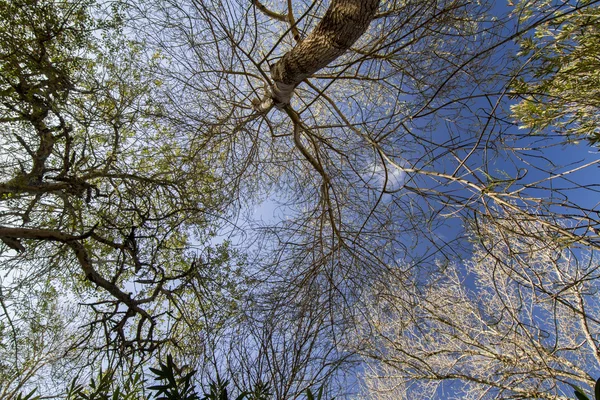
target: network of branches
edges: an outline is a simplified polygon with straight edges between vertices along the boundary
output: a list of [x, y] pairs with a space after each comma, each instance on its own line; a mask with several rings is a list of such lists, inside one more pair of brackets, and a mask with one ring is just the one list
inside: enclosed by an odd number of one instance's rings
[[563, 399], [594, 385], [600, 368], [600, 304], [597, 300], [600, 217], [597, 174], [600, 103], [600, 9], [596, 1], [332, 0], [0, 0], [0, 397], [12, 400], [35, 388], [48, 397], [65, 398], [70, 383], [96, 374], [99, 367], [112, 371], [106, 387], [124, 387], [132, 370], [144, 374], [167, 358], [197, 372], [198, 387], [226, 381], [237, 393], [264, 383], [273, 399], [296, 399], [319, 387], [322, 398], [528, 398]]

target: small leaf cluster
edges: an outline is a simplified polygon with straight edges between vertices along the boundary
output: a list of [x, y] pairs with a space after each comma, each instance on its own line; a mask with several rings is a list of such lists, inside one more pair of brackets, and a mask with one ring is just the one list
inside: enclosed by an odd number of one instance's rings
[[512, 92], [522, 100], [511, 107], [513, 115], [521, 128], [529, 129], [536, 134], [548, 129], [565, 136], [570, 140], [585, 138], [593, 145], [600, 145], [599, 113], [600, 105], [598, 94], [600, 89], [600, 6], [590, 6], [583, 9], [577, 9], [538, 27], [533, 37], [525, 37], [520, 40], [520, 56], [527, 57], [527, 65], [513, 81]]
[[157, 380], [163, 382], [158, 385], [150, 386], [149, 389], [156, 392], [154, 397], [158, 400], [199, 400], [199, 396], [197, 395], [192, 381], [195, 371], [190, 372], [177, 377], [178, 368], [173, 361], [172, 355], [167, 355], [167, 364], [160, 363], [158, 368], [150, 368], [151, 372], [155, 374]]
[[76, 383], [76, 379], [72, 382], [67, 393], [67, 400], [140, 400], [139, 394], [143, 384], [143, 380], [140, 374], [136, 374], [127, 379], [123, 386], [116, 386], [112, 392], [114, 377], [114, 373], [110, 370], [105, 372], [100, 371], [96, 380], [92, 378], [87, 388], [82, 385]]

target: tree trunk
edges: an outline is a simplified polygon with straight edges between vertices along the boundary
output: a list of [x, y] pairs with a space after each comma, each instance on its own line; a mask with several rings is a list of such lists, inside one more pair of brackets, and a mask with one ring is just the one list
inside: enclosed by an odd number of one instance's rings
[[330, 6], [322, 19], [309, 36], [284, 55], [278, 62], [271, 67], [271, 73], [274, 83], [271, 89], [271, 99], [277, 107], [281, 108], [289, 104], [293, 91], [301, 82], [332, 62], [338, 57], [346, 52], [367, 29], [377, 10], [380, 0], [332, 0]]

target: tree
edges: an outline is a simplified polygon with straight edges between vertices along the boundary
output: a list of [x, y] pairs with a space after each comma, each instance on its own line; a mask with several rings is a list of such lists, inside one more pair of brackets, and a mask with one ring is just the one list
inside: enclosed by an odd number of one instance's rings
[[[311, 77], [319, 70], [327, 66], [337, 58], [347, 52], [350, 48], [366, 31], [378, 8], [379, 0], [334, 0], [330, 5], [320, 21], [305, 39], [295, 38], [299, 43], [290, 50], [272, 66], [271, 71], [273, 82], [270, 93], [262, 103], [255, 103], [259, 112], [267, 112], [272, 99], [275, 105], [281, 108], [289, 103], [294, 89], [304, 80]], [[293, 28], [295, 24], [293, 17], [289, 21]], [[290, 8], [287, 15], [294, 15]]]
[[319, 288], [315, 285], [308, 285], [298, 289], [293, 299], [289, 294], [289, 289], [283, 288], [278, 292], [272, 291], [267, 302], [263, 296], [256, 294], [247, 300], [236, 317], [224, 324], [221, 329], [211, 332], [207, 329], [208, 342], [212, 343], [217, 352], [206, 352], [215, 355], [214, 359], [199, 367], [206, 384], [207, 378], [214, 378], [214, 370], [219, 371], [222, 376], [230, 377], [231, 385], [241, 391], [262, 382], [269, 386], [273, 399], [299, 399], [309, 388], [320, 388], [323, 399], [338, 398], [351, 392], [346, 379], [340, 371], [346, 372], [356, 363], [351, 354], [331, 346], [333, 341], [332, 334], [343, 335], [335, 326], [338, 321], [328, 308], [327, 298], [319, 294]]
[[[49, 280], [43, 280], [14, 291], [10, 296], [5, 295], [4, 290], [0, 290], [0, 398], [7, 400], [15, 400], [19, 392], [24, 393], [34, 388], [48, 396], [60, 394], [70, 381], [75, 377], [76, 371], [86, 367], [89, 353], [88, 349], [74, 347], [78, 339], [77, 329], [83, 321], [78, 315], [78, 310], [65, 304], [55, 286], [51, 285]], [[3, 278], [2, 287], [8, 286]]]
[[[264, 315], [244, 321], [254, 332], [261, 332], [268, 315], [285, 322], [305, 308], [328, 310], [328, 332], [319, 343], [334, 349], [359, 316], [364, 288], [391, 271], [410, 275], [411, 268], [433, 268], [441, 261], [455, 260], [471, 251], [461, 222], [476, 215], [484, 215], [488, 221], [501, 221], [505, 213], [524, 219], [533, 218], [566, 242], [598, 248], [595, 232], [597, 206], [590, 199], [596, 185], [581, 176], [598, 162], [556, 150], [564, 142], [547, 131], [535, 137], [517, 130], [509, 111], [511, 86], [526, 60], [511, 57], [511, 43], [545, 24], [569, 13], [555, 3], [543, 9], [528, 5], [529, 19], [521, 22], [508, 8], [503, 15], [492, 2], [430, 1], [383, 1], [364, 34], [329, 64], [294, 82], [294, 95], [283, 108], [261, 108], [258, 99], [272, 100], [273, 68], [314, 36], [333, 2], [248, 2], [231, 0], [207, 2], [189, 1], [133, 2], [128, 9], [139, 41], [164, 58], [160, 74], [170, 101], [167, 105], [172, 123], [191, 137], [203, 135], [222, 156], [219, 173], [236, 200], [234, 206], [246, 211], [264, 201], [275, 205], [277, 217], [269, 221], [243, 221], [238, 237], [251, 257], [252, 288], [247, 302]], [[278, 336], [265, 336], [256, 348], [286, 340], [283, 329], [269, 330]], [[249, 369], [258, 368], [257, 358], [241, 357]], [[351, 361], [349, 353], [338, 358]]]
[[[296, 26], [301, 38], [316, 35], [326, 4], [298, 2], [285, 13], [268, 5], [270, 12], [262, 13], [260, 8], [245, 2], [165, 2], [159, 4], [135, 2], [129, 10], [132, 20], [139, 21], [135, 31], [152, 52], [159, 52], [165, 59], [162, 80], [171, 94], [170, 117], [191, 136], [202, 132], [224, 156], [223, 178], [241, 204], [276, 197], [286, 215], [277, 226], [257, 227], [259, 233], [271, 236], [262, 248], [271, 250], [271, 260], [281, 260], [264, 275], [283, 274], [299, 281], [314, 274], [331, 283], [348, 276], [358, 284], [360, 271], [375, 270], [398, 258], [413, 244], [401, 233], [420, 231], [430, 213], [405, 196], [394, 194], [402, 187], [405, 167], [414, 163], [426, 164], [437, 158], [434, 151], [423, 155], [431, 133], [425, 116], [423, 136], [409, 128], [410, 121], [428, 106], [430, 94], [441, 100], [456, 87], [469, 91], [485, 64], [474, 56], [488, 45], [485, 7], [452, 2], [428, 2], [386, 3], [370, 24], [371, 28], [344, 54], [296, 87], [290, 106], [281, 111], [256, 112], [251, 100], [261, 97], [271, 61], [284, 59], [309, 41], [295, 44], [290, 25]], [[463, 64], [473, 58], [460, 78], [453, 71], [453, 66]], [[292, 24], [270, 16], [297, 15]], [[389, 197], [397, 202], [390, 205]]]
[[522, 100], [512, 107], [515, 116], [524, 128], [531, 129], [535, 132], [545, 129], [552, 129], [572, 140], [582, 137], [588, 139], [593, 144], [598, 144], [600, 140], [598, 113], [599, 107], [597, 92], [600, 85], [599, 71], [600, 34], [598, 30], [600, 11], [598, 6], [585, 3], [572, 6], [560, 17], [538, 27], [532, 37], [521, 41], [521, 55], [528, 58], [523, 75], [519, 77], [513, 88]]
[[[87, 303], [91, 312], [83, 324], [90, 329], [80, 337], [82, 347], [112, 348], [126, 353], [132, 350], [150, 350], [167, 341], [175, 345], [185, 330], [181, 326], [198, 319], [186, 320], [181, 304], [200, 301], [201, 291], [212, 284], [219, 286], [224, 282], [221, 278], [235, 267], [226, 246], [211, 246], [206, 243], [214, 232], [225, 201], [218, 187], [218, 179], [202, 149], [201, 140], [183, 137], [165, 120], [159, 90], [161, 83], [152, 73], [159, 58], [143, 59], [143, 49], [123, 35], [123, 15], [117, 4], [88, 1], [69, 2], [59, 1], [0, 1], [0, 100], [0, 122], [3, 130], [0, 160], [0, 237], [2, 244], [3, 297], [9, 301], [41, 280], [70, 301]], [[202, 314], [198, 308], [190, 307], [184, 312]], [[95, 339], [98, 333], [104, 336], [104, 344]], [[206, 284], [206, 273], [211, 275], [212, 283]]]
[[[539, 224], [557, 243], [597, 248], [597, 205], [586, 195], [595, 193], [595, 183], [580, 175], [599, 161], [552, 150], [565, 142], [546, 131], [533, 136], [515, 129], [508, 98], [528, 61], [509, 57], [512, 43], [546, 23], [560, 20], [572, 10], [564, 4], [529, 4], [520, 8], [530, 14], [524, 21], [488, 2], [440, 1], [360, 1], [356, 0], [273, 2], [172, 0], [154, 1], [120, 1], [114, 9], [62, 2], [26, 3], [32, 7], [5, 6], [4, 17], [14, 15], [23, 34], [13, 35], [9, 24], [4, 24], [8, 46], [3, 72], [3, 123], [11, 128], [4, 147], [6, 208], [0, 234], [8, 250], [7, 270], [26, 271], [41, 260], [48, 274], [73, 284], [73, 291], [95, 307], [90, 328], [104, 327], [110, 343], [165, 352], [165, 344], [192, 365], [220, 363], [240, 388], [246, 375], [270, 384], [281, 397], [296, 395], [313, 382], [324, 383], [329, 394], [355, 361], [352, 348], [342, 347], [360, 315], [365, 288], [378, 283], [381, 276], [400, 274], [407, 281], [444, 262], [456, 261], [471, 251], [462, 221], [478, 217], [501, 230], [505, 215]], [[227, 232], [248, 260], [241, 271], [226, 245], [214, 251], [204, 244], [213, 231]], [[265, 201], [276, 205], [277, 218], [261, 222], [245, 216]], [[97, 342], [92, 329], [81, 345]], [[232, 217], [227, 225], [214, 222], [223, 214]], [[364, 5], [360, 12], [343, 12], [351, 5]], [[341, 14], [355, 22], [344, 24], [335, 22]]]
[[573, 387], [593, 387], [598, 366], [598, 337], [599, 323], [597, 294], [598, 288], [598, 260], [595, 252], [560, 242], [554, 232], [535, 220], [504, 215], [504, 220], [491, 222], [484, 218], [474, 220], [471, 226], [474, 250], [471, 257], [461, 264], [442, 265], [421, 284], [400, 279], [391, 274], [369, 290], [365, 298], [365, 318], [354, 343], [366, 358], [369, 366], [365, 377], [366, 389], [369, 398], [386, 399], [443, 397], [461, 399], [491, 398], [538, 399], [573, 399]]

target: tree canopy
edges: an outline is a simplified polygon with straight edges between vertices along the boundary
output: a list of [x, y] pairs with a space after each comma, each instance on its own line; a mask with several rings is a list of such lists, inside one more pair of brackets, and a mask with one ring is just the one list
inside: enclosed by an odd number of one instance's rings
[[600, 106], [598, 102], [600, 34], [598, 30], [600, 16], [598, 7], [588, 7], [584, 4], [571, 7], [559, 17], [536, 29], [533, 36], [523, 40], [521, 54], [528, 58], [524, 68], [525, 75], [516, 79], [515, 88], [523, 100], [512, 108], [514, 113], [524, 127], [536, 131], [547, 129], [555, 130], [571, 139], [586, 138], [593, 144], [597, 144], [600, 140], [598, 113]]
[[322, 387], [321, 396], [341, 398], [566, 398], [572, 385], [593, 386], [598, 368], [598, 304], [595, 300], [600, 221], [597, 197], [598, 90], [598, 5], [594, 2], [415, 0], [248, 1], [244, 0], [0, 0], [0, 304], [0, 395], [12, 400], [34, 386], [63, 398], [69, 381], [109, 366], [116, 386], [128, 384], [126, 374], [163, 364], [168, 353], [187, 371], [195, 370], [203, 387], [224, 377], [237, 392], [267, 384], [273, 399], [293, 399]]
[[[158, 89], [161, 83], [152, 72], [156, 60], [144, 59], [142, 47], [124, 36], [123, 16], [118, 6], [91, 2], [70, 2], [6, 1], [1, 3], [0, 121], [2, 125], [0, 237], [2, 241], [2, 293], [7, 346], [15, 348], [15, 367], [18, 372], [24, 350], [18, 346], [18, 324], [10, 319], [19, 313], [20, 298], [37, 293], [53, 293], [54, 301], [88, 304], [80, 326], [89, 328], [73, 346], [77, 348], [108, 348], [150, 350], [160, 343], [176, 340], [186, 299], [200, 296], [200, 283], [208, 274], [216, 284], [226, 273], [230, 257], [225, 245], [211, 245], [208, 240], [217, 230], [216, 217], [227, 203], [218, 187], [219, 179], [206, 156], [198, 153], [203, 145], [199, 140], [183, 137], [165, 120]], [[104, 331], [104, 340], [96, 336]]]

